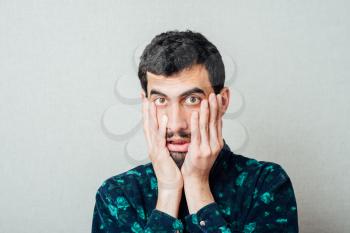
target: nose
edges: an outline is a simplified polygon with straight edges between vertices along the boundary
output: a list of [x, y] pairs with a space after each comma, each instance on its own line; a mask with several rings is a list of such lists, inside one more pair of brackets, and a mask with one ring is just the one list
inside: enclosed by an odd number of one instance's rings
[[176, 103], [174, 103], [170, 105], [167, 111], [168, 119], [168, 123], [167, 128], [172, 132], [176, 133], [187, 129], [186, 115], [183, 109]]

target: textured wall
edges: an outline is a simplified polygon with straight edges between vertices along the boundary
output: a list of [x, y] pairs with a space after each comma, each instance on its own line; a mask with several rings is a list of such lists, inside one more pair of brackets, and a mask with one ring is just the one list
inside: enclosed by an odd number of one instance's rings
[[201, 32], [219, 48], [223, 55], [232, 96], [230, 109], [224, 121], [224, 136], [236, 152], [260, 160], [272, 161], [281, 164], [290, 176], [296, 193], [301, 232], [350, 232], [350, 222], [347, 217], [350, 210], [349, 125], [347, 118], [350, 112], [349, 77], [350, 4], [346, 1], [225, 1], [157, 1], [86, 1], [0, 0], [0, 169], [1, 195], [0, 232], [24, 233], [45, 232], [55, 233], [70, 232], [81, 233], [90, 231], [95, 192], [104, 179], [147, 161], [146, 150], [140, 125], [141, 113], [139, 98], [140, 87], [136, 74], [137, 57], [145, 44], [156, 34], [169, 29], [190, 29]]

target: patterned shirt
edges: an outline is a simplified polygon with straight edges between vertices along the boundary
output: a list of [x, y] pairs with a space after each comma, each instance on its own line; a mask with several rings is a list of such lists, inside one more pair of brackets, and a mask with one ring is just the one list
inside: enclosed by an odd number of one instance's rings
[[104, 181], [97, 191], [92, 223], [92, 233], [116, 233], [143, 232], [150, 233], [191, 232], [226, 233], [235, 232], [248, 233], [277, 232], [290, 233], [298, 232], [298, 224], [297, 205], [291, 180], [284, 169], [276, 163], [257, 160], [233, 153], [224, 140], [224, 146], [214, 163], [209, 176], [210, 189], [215, 201], [204, 206], [195, 213], [189, 214], [184, 192], [180, 203], [178, 219], [155, 208], [157, 200], [157, 180], [151, 162], [146, 164], [137, 166], [129, 170], [109, 178]]

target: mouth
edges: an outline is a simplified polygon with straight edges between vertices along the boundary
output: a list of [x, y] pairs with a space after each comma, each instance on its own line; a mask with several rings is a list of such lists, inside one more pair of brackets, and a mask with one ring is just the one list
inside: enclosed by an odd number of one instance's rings
[[169, 151], [182, 152], [186, 152], [188, 151], [188, 147], [190, 142], [187, 140], [168, 140], [166, 144], [166, 145], [169, 150]]

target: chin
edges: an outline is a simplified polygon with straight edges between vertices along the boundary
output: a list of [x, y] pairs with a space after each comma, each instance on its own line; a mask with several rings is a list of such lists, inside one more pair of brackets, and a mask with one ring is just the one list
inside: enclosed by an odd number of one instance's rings
[[169, 151], [170, 153], [170, 155], [174, 161], [178, 166], [178, 167], [181, 166], [185, 159], [187, 152], [183, 152]]

